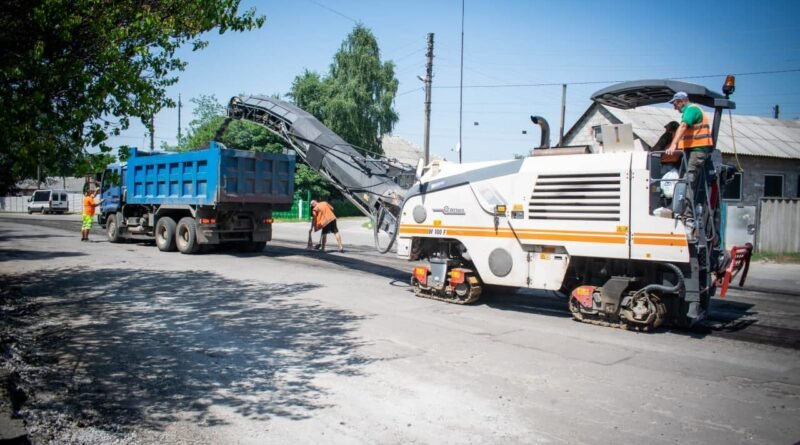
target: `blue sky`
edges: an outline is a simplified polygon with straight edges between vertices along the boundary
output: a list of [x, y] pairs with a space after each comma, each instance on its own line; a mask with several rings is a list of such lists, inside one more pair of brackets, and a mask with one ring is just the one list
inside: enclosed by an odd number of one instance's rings
[[[539, 131], [528, 119], [532, 113], [546, 117], [553, 131], [552, 140], [555, 144], [560, 123], [561, 83], [567, 83], [565, 132], [590, 105], [589, 95], [615, 81], [661, 78], [682, 79], [720, 91], [725, 73], [737, 73], [736, 114], [771, 117], [774, 105], [780, 104], [781, 118], [800, 119], [800, 1], [611, 1], [465, 1], [464, 31], [463, 162], [512, 158], [515, 153], [526, 153], [539, 143]], [[306, 69], [326, 74], [334, 53], [358, 21], [372, 30], [379, 42], [383, 60], [394, 60], [400, 84], [395, 106], [401, 118], [392, 133], [423, 146], [424, 94], [418, 76], [424, 76], [426, 35], [433, 31], [435, 37], [431, 132], [431, 152], [455, 161], [459, 129], [459, 81], [461, 22], [461, 0], [395, 1], [337, 0], [273, 0], [243, 2], [243, 9], [253, 6], [268, 19], [262, 29], [246, 33], [208, 34], [209, 47], [199, 52], [181, 52], [189, 66], [169, 93], [172, 98], [180, 93], [185, 106], [181, 117], [184, 130], [191, 119], [190, 97], [212, 93], [223, 103], [239, 93], [284, 94], [290, 90], [292, 80]], [[163, 141], [174, 143], [177, 135], [177, 109], [165, 109], [155, 117], [156, 147]], [[137, 122], [123, 136], [111, 140], [112, 145], [150, 146], [144, 127]], [[548, 86], [523, 86], [519, 85], [556, 84]]]

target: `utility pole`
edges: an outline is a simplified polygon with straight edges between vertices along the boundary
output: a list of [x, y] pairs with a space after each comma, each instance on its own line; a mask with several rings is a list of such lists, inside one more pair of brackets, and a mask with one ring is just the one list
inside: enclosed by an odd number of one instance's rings
[[150, 152], [154, 152], [154, 115], [151, 115], [150, 126]]
[[462, 162], [463, 140], [462, 142], [463, 103], [463, 70], [464, 48], [464, 0], [462, 0], [461, 42], [460, 78], [459, 91], [460, 95], [459, 104], [459, 141], [458, 145], [459, 163]]
[[179, 92], [178, 105], [177, 103], [178, 113], [178, 118], [177, 139], [178, 139], [177, 144], [180, 145], [181, 143], [181, 109], [182, 105], [181, 100], [181, 96]]
[[775, 119], [779, 119], [779, 115], [780, 111], [779, 105], [776, 104], [773, 109], [773, 116]]
[[564, 129], [565, 121], [566, 94], [567, 90], [567, 84], [562, 84], [562, 92], [561, 113], [560, 126], [558, 147], [563, 146]]
[[425, 115], [424, 138], [424, 148], [425, 164], [428, 164], [430, 160], [430, 125], [431, 103], [431, 95], [432, 73], [433, 59], [434, 33], [429, 33], [427, 39], [427, 53], [426, 76], [424, 80], [425, 86]]

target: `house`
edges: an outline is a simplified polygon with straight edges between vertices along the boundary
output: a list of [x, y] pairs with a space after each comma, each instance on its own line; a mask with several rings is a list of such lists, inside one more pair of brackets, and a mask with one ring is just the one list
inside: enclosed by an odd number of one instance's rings
[[83, 189], [87, 179], [80, 177], [48, 177], [40, 182], [34, 179], [29, 179], [21, 181], [15, 184], [15, 194], [18, 196], [28, 196], [32, 195], [34, 191], [42, 189], [65, 190], [70, 193], [83, 194]]
[[383, 136], [381, 141], [384, 154], [387, 158], [394, 159], [402, 163], [407, 164], [412, 166], [416, 166], [420, 158], [425, 157], [422, 149], [404, 138], [387, 134]]
[[[717, 145], [725, 163], [738, 166], [741, 171], [727, 189], [722, 199], [730, 205], [741, 206], [757, 206], [761, 198], [800, 198], [800, 120], [784, 120], [750, 116], [733, 115], [731, 124], [730, 115], [725, 114], [721, 122]], [[593, 103], [565, 135], [563, 146], [588, 145], [596, 152], [599, 144], [597, 136], [601, 125], [628, 124], [632, 125], [635, 146], [648, 150], [664, 132], [664, 125], [671, 121], [680, 121], [680, 114], [670, 107], [645, 106], [634, 109], [624, 110]], [[712, 119], [713, 111], [705, 110]]]

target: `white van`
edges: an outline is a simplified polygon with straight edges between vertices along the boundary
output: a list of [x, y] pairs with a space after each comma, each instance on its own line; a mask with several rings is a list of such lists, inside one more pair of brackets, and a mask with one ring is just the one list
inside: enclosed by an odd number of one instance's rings
[[28, 199], [29, 203], [27, 209], [28, 213], [39, 212], [43, 214], [48, 213], [55, 213], [62, 214], [69, 210], [68, 197], [67, 191], [63, 190], [38, 190]]

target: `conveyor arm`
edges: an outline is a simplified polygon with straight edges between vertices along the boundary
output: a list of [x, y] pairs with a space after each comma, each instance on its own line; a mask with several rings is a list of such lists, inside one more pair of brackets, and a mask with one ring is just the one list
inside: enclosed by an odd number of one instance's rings
[[383, 158], [364, 157], [352, 146], [310, 114], [294, 105], [268, 96], [236, 96], [231, 99], [228, 106], [228, 118], [217, 133], [217, 138], [224, 131], [231, 119], [241, 119], [250, 121], [262, 126], [288, 143], [307, 164], [327, 179], [349, 200], [367, 216], [373, 219], [376, 229], [376, 241], [378, 230], [386, 231], [393, 238], [397, 231], [397, 218], [406, 192], [396, 181], [399, 176], [413, 173], [413, 167]]

